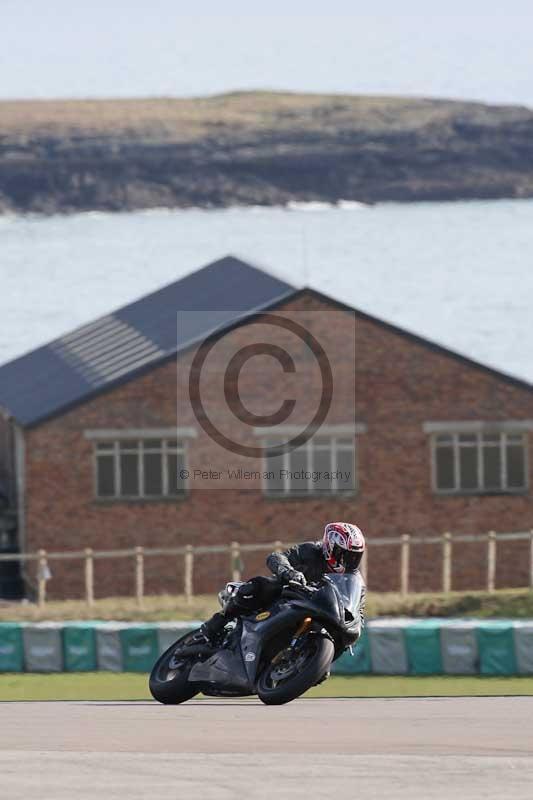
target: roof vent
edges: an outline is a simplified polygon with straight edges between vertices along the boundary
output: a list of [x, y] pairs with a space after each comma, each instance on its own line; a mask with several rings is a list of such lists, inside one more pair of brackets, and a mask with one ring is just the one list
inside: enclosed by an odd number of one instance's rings
[[96, 387], [116, 379], [164, 355], [163, 351], [149, 338], [141, 334], [138, 330], [112, 315], [108, 315], [91, 324], [79, 328], [74, 332], [55, 341], [51, 346], [61, 358], [84, 377], [92, 386]]

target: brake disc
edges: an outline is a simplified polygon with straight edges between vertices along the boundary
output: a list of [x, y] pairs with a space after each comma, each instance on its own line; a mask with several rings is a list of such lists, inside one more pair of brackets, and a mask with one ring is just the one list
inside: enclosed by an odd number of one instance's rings
[[181, 658], [178, 653], [180, 651], [176, 651], [169, 660], [168, 665], [169, 669], [177, 671], [183, 666], [185, 660], [182, 655]]

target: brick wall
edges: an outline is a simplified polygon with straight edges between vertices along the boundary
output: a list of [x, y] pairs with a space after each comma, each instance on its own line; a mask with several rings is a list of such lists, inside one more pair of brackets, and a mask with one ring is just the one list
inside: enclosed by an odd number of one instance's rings
[[[194, 483], [187, 498], [173, 502], [99, 502], [94, 499], [93, 444], [84, 437], [86, 429], [171, 427], [176, 424], [176, 390], [178, 395], [178, 425], [196, 427], [199, 436], [189, 442], [189, 467], [248, 466], [247, 460], [213, 446], [185, 402], [189, 368], [194, 352], [183, 354], [178, 365], [172, 360], [27, 432], [27, 548], [66, 549], [169, 545], [319, 538], [326, 520], [352, 519], [366, 531], [370, 545], [370, 583], [375, 590], [398, 588], [398, 548], [372, 548], [372, 537], [389, 534], [521, 530], [533, 527], [532, 494], [517, 496], [438, 497], [431, 492], [429, 438], [422, 430], [423, 422], [450, 420], [520, 420], [533, 418], [533, 392], [399, 334], [363, 316], [338, 311], [332, 326], [331, 307], [311, 293], [291, 301], [279, 309], [288, 314], [312, 313], [334, 367], [336, 391], [327, 423], [335, 424], [353, 421], [354, 416], [368, 427], [357, 439], [359, 490], [356, 497], [286, 500], [264, 498], [259, 483], [248, 488]], [[256, 413], [275, 410], [285, 393], [285, 377], [271, 358], [259, 356], [242, 370], [240, 387], [244, 405]], [[464, 545], [454, 553], [454, 588], [482, 586], [486, 574], [485, 550], [477, 545]], [[427, 546], [412, 551], [412, 586], [418, 590], [439, 588], [441, 573], [440, 550]], [[97, 591], [103, 596], [133, 590], [133, 563], [117, 562], [96, 565]], [[182, 587], [182, 564], [162, 558], [157, 564], [148, 562], [147, 591], [177, 591]], [[528, 566], [519, 544], [499, 549], [498, 581], [510, 585], [525, 584]], [[57, 562], [49, 589], [56, 596], [79, 596], [82, 591], [82, 566]], [[228, 575], [228, 558], [216, 556], [196, 564], [195, 590], [214, 590]], [[208, 374], [203, 395], [207, 410], [233, 434], [243, 432], [221, 407], [217, 368]], [[309, 410], [315, 404], [320, 386], [311, 366], [307, 382], [290, 387]], [[248, 327], [243, 326], [226, 335], [226, 346], [231, 349], [255, 340]], [[262, 558], [251, 556], [244, 560], [248, 575], [261, 569]], [[355, 327], [355, 394], [353, 360], [354, 323]], [[279, 331], [279, 343], [283, 346], [285, 333]], [[295, 358], [306, 359], [304, 350]]]

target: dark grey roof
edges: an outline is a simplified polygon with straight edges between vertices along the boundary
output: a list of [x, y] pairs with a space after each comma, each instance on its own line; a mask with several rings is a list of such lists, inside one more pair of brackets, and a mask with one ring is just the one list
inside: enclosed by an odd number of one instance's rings
[[309, 289], [298, 289], [253, 266], [228, 255], [177, 281], [127, 306], [0, 367], [0, 407], [24, 426], [32, 426], [102, 391], [127, 380], [218, 330], [226, 328], [245, 319], [251, 313], [269, 308], [287, 299], [306, 292], [373, 322], [394, 333], [491, 375], [509, 384], [532, 392], [531, 384], [484, 365], [410, 332]]
[[229, 255], [127, 306], [0, 367], [0, 406], [24, 426], [31, 426], [115, 384], [130, 378], [139, 371], [171, 356], [196, 341], [200, 341], [213, 331], [234, 324], [252, 312], [264, 309], [291, 296], [297, 291], [294, 287], [253, 266]]

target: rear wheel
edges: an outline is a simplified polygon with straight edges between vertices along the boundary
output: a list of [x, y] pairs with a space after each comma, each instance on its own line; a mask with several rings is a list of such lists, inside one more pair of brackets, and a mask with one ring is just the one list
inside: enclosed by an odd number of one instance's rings
[[190, 633], [167, 649], [160, 657], [154, 666], [150, 675], [149, 682], [150, 691], [154, 699], [164, 704], [178, 704], [190, 699], [198, 693], [196, 687], [188, 682], [188, 677], [195, 660], [195, 656], [186, 656], [180, 649], [191, 637]]
[[326, 637], [308, 634], [297, 649], [288, 648], [280, 653], [265, 668], [258, 679], [257, 693], [262, 702], [269, 705], [284, 704], [298, 697], [322, 679], [328, 671], [334, 656], [334, 646], [332, 641]]

